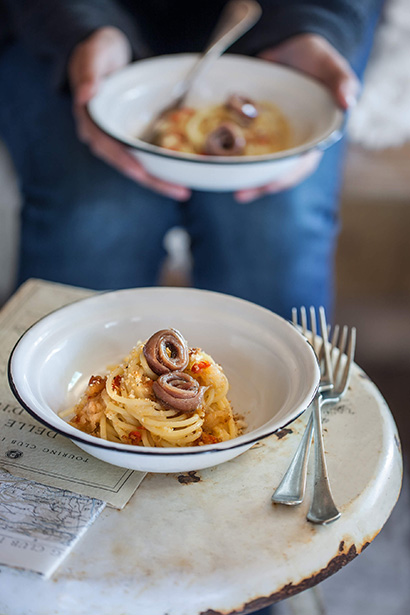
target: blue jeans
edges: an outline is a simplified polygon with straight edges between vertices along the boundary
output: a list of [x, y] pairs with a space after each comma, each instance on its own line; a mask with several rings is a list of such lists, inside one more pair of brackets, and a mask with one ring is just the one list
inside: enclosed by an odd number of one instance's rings
[[238, 204], [230, 193], [194, 192], [189, 201], [181, 204], [137, 185], [97, 158], [76, 137], [69, 95], [52, 90], [48, 64], [30, 55], [19, 43], [8, 46], [0, 55], [0, 137], [5, 141], [14, 161], [22, 190], [21, 243], [18, 282], [34, 277], [97, 289], [113, 289], [156, 285], [164, 256], [163, 237], [172, 226], [184, 226], [190, 235], [193, 260], [193, 283], [195, 287], [223, 292], [251, 300], [289, 318], [292, 306], [324, 305], [329, 312], [332, 308], [334, 255], [338, 229], [338, 208], [344, 146], [343, 140], [326, 152], [317, 171], [298, 187], [245, 204]]

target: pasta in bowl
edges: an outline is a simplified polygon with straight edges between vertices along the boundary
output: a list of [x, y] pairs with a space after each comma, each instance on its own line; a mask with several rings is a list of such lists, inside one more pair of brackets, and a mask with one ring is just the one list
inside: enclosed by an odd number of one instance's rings
[[62, 418], [71, 416], [70, 424], [85, 432], [110, 441], [145, 446], [195, 446], [218, 443], [238, 437], [244, 426], [243, 418], [235, 416], [227, 396], [229, 384], [221, 366], [199, 348], [188, 348], [187, 342], [179, 332], [173, 329], [157, 331], [144, 343], [140, 341], [120, 363], [110, 368], [107, 375], [92, 375], [84, 393], [76, 406], [60, 413]]
[[154, 134], [153, 142], [161, 147], [175, 151], [195, 154], [219, 156], [252, 156], [276, 153], [289, 148], [291, 143], [291, 129], [286, 117], [277, 106], [270, 102], [257, 102], [237, 94], [231, 94], [223, 104], [208, 106], [198, 109], [183, 107], [166, 114], [159, 121]]
[[[273, 313], [252, 303], [219, 293], [183, 288], [141, 288], [99, 294], [64, 307], [45, 317], [24, 333], [12, 351], [9, 361], [9, 380], [11, 389], [19, 402], [33, 417], [74, 443], [87, 453], [111, 464], [147, 472], [181, 472], [201, 469], [229, 461], [291, 422], [304, 411], [314, 397], [319, 381], [319, 370], [314, 352], [306, 340], [292, 324]], [[175, 371], [189, 375], [201, 388], [205, 404], [189, 409], [173, 408], [166, 397], [151, 392], [161, 376], [149, 367], [143, 349], [156, 333], [172, 330], [188, 341], [188, 365]], [[142, 383], [142, 397], [154, 403], [146, 417], [134, 417], [125, 433], [121, 431], [111, 439], [100, 437], [99, 424], [71, 423], [77, 412], [71, 411], [81, 402], [87, 387], [91, 398], [107, 388], [107, 383], [120, 407], [125, 407], [125, 398], [136, 396], [132, 389]], [[170, 437], [144, 442], [144, 427], [168, 415], [180, 417], [185, 413], [188, 423], [177, 428], [185, 429], [192, 417], [198, 426], [185, 432], [191, 442], [170, 441]], [[177, 356], [173, 344], [164, 343], [163, 348], [168, 357]], [[171, 384], [184, 393], [190, 387], [185, 383], [172, 382], [171, 371]], [[213, 382], [220, 406], [213, 406], [211, 386]], [[123, 416], [121, 420], [127, 422], [130, 416]]]

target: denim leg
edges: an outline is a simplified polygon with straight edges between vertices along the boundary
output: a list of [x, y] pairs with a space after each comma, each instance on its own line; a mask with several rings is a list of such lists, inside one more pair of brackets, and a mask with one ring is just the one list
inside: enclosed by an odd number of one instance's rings
[[163, 254], [162, 239], [168, 228], [178, 222], [176, 204], [171, 200], [144, 189], [95, 157], [76, 137], [69, 96], [51, 91], [49, 76], [46, 65], [30, 56], [19, 45], [7, 48], [0, 58], [0, 122], [0, 136], [5, 140], [16, 166], [23, 197], [19, 283], [30, 277], [35, 277], [98, 289], [112, 289], [155, 284]]
[[[191, 235], [194, 268], [193, 277], [195, 286], [227, 293], [253, 301], [289, 318], [292, 306], [307, 305], [324, 305], [327, 309], [331, 309], [334, 248], [338, 228], [337, 207], [340, 184], [340, 172], [343, 144], [339, 143], [326, 153], [316, 173], [297, 188], [274, 195], [268, 195], [252, 203], [237, 203], [230, 194], [198, 193], [193, 197], [190, 209], [186, 212], [187, 224]], [[206, 235], [201, 232], [203, 228], [207, 229]]]

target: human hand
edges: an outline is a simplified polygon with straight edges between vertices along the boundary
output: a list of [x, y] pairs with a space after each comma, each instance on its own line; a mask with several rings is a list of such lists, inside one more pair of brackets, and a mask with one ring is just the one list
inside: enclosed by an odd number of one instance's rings
[[300, 34], [289, 39], [275, 47], [262, 52], [259, 56], [267, 60], [283, 64], [293, 67], [319, 80], [330, 90], [336, 101], [343, 109], [347, 109], [356, 102], [360, 87], [359, 80], [347, 61], [324, 37], [314, 34]]
[[[336, 101], [342, 109], [346, 109], [355, 104], [359, 91], [359, 80], [344, 57], [322, 36], [313, 34], [300, 34], [289, 39], [275, 47], [262, 52], [259, 56], [267, 60], [287, 65], [297, 69], [319, 80], [330, 90]], [[297, 185], [309, 177], [316, 169], [319, 164], [323, 154], [318, 150], [314, 150], [301, 157], [299, 164], [287, 175], [280, 180], [259, 188], [240, 190], [234, 195], [239, 202], [248, 202], [266, 194], [279, 192]]]
[[68, 77], [73, 99], [73, 111], [78, 136], [81, 141], [87, 144], [93, 153], [134, 181], [155, 191], [177, 200], [186, 200], [190, 195], [189, 188], [169, 183], [150, 175], [128, 150], [126, 147], [100, 130], [90, 117], [87, 110], [87, 104], [97, 92], [103, 78], [128, 64], [131, 58], [131, 49], [128, 39], [119, 29], [112, 27], [105, 27], [97, 30], [83, 41], [76, 46], [69, 59], [68, 68]]

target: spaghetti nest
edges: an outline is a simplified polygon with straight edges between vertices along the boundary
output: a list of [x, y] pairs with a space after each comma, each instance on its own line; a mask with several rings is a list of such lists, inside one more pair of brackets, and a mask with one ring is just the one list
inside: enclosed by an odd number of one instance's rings
[[[111, 441], [150, 447], [174, 447], [202, 445], [224, 441], [237, 437], [245, 426], [242, 419], [234, 415], [227, 397], [229, 385], [222, 368], [207, 354], [198, 348], [188, 348], [185, 341], [177, 331], [172, 329], [157, 332], [146, 342], [140, 342], [121, 363], [110, 368], [106, 376], [91, 376], [85, 392], [76, 406], [60, 415], [67, 418], [71, 415], [70, 424], [87, 433]], [[179, 357], [177, 345], [181, 342], [184, 353]]]

